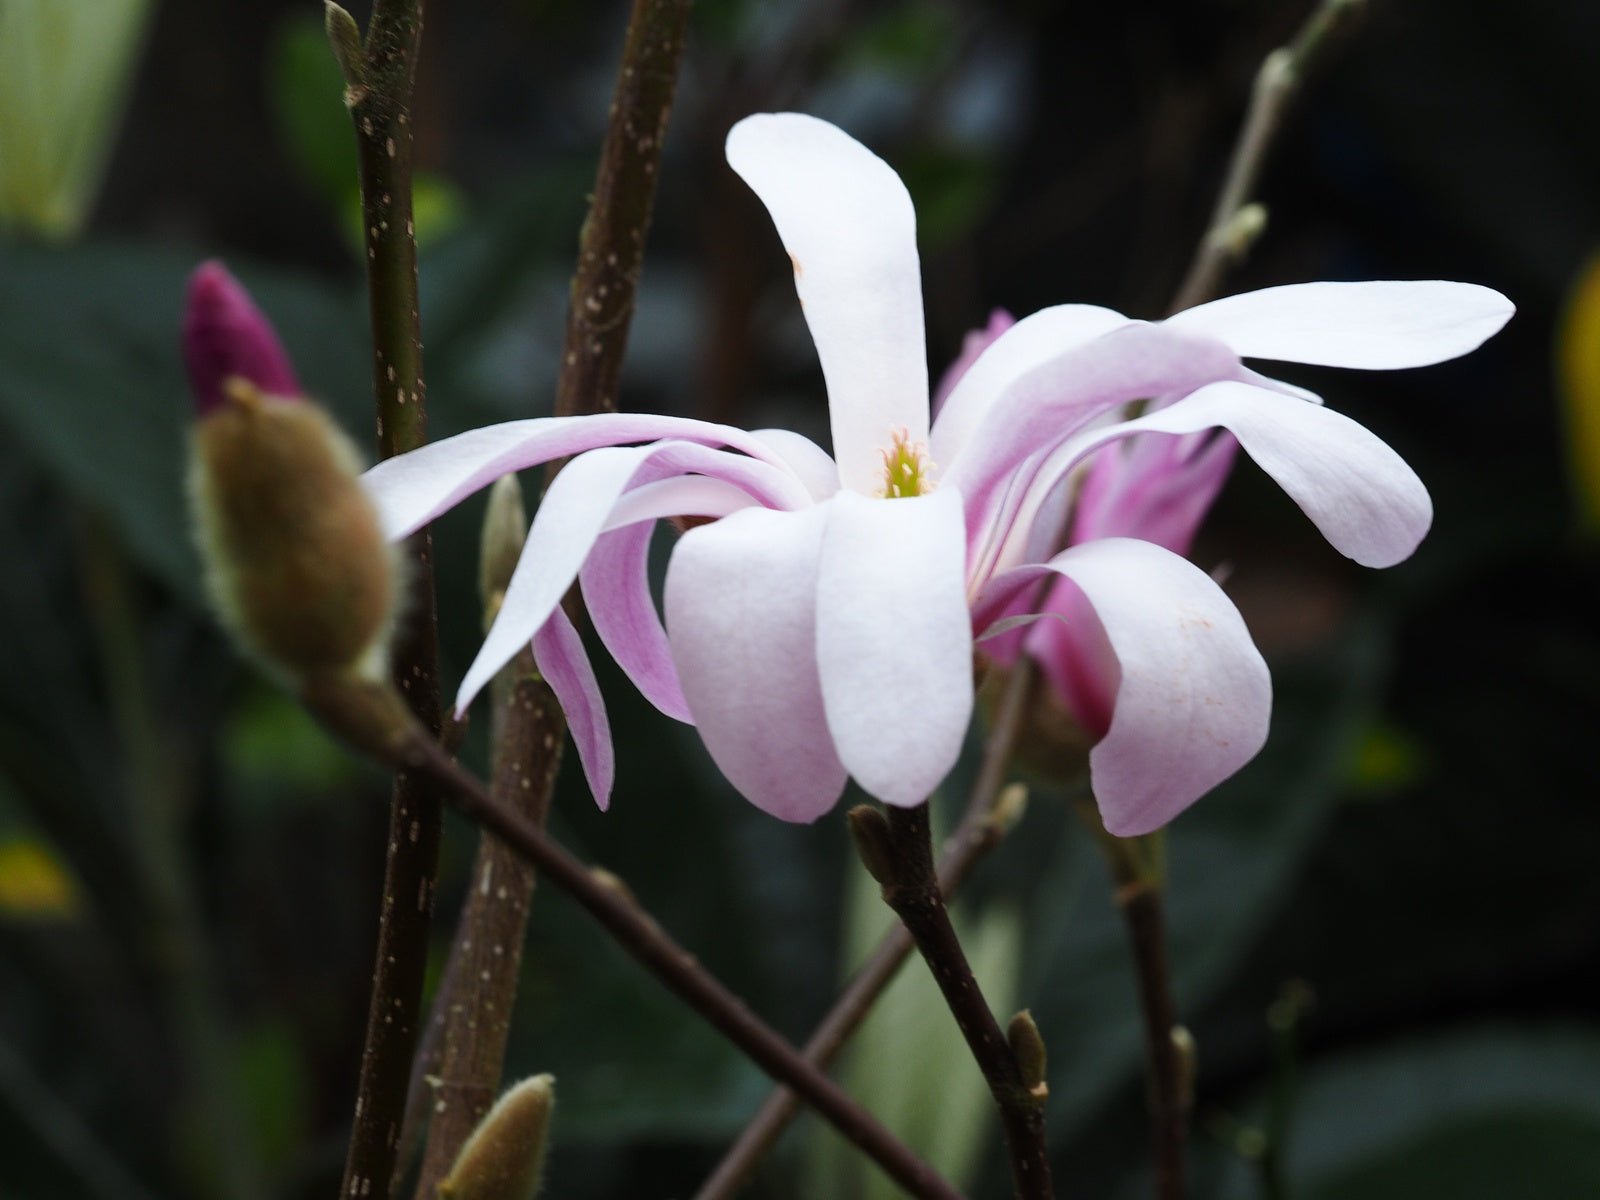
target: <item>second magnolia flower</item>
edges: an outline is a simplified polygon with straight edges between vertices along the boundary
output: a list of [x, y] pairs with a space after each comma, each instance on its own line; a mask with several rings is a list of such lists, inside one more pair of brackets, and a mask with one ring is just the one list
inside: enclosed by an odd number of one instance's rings
[[[637, 414], [535, 419], [482, 428], [378, 465], [365, 478], [391, 538], [404, 536], [503, 474], [572, 454], [539, 508], [501, 610], [457, 697], [463, 707], [530, 638], [564, 702], [597, 801], [608, 801], [612, 747], [588, 662], [558, 603], [578, 578], [598, 635], [637, 686], [664, 713], [695, 724], [718, 766], [750, 801], [785, 820], [812, 820], [835, 804], [849, 775], [888, 804], [917, 805], [940, 783], [958, 757], [973, 708], [972, 652], [984, 636], [1028, 618], [1018, 605], [1042, 577], [1064, 578], [1083, 602], [1061, 636], [1080, 640], [1114, 693], [1113, 713], [1090, 759], [1095, 793], [1110, 831], [1130, 835], [1158, 827], [1253, 756], [1265, 738], [1270, 702], [1269, 676], [1236, 610], [1208, 576], [1166, 548], [1130, 538], [1093, 538], [1055, 555], [1063, 481], [1096, 449], [1135, 433], [1181, 436], [1226, 426], [1343, 552], [1379, 566], [1407, 556], [1430, 521], [1426, 492], [1401, 460], [1363, 428], [1243, 366], [1242, 355], [1373, 368], [1418, 365], [1465, 353], [1499, 328], [1512, 310], [1503, 297], [1479, 286], [1442, 283], [1316, 284], [1236, 297], [1151, 325], [1094, 306], [1066, 305], [1036, 313], [997, 338], [955, 386], [931, 426], [914, 211], [893, 169], [836, 127], [802, 114], [748, 117], [728, 135], [727, 159], [767, 206], [787, 250], [827, 383], [834, 455], [796, 434]], [[655, 521], [680, 514], [714, 518], [680, 537], [667, 570], [664, 625], [651, 596], [645, 563]], [[1113, 420], [1126, 403], [1154, 401], [1138, 421]]]

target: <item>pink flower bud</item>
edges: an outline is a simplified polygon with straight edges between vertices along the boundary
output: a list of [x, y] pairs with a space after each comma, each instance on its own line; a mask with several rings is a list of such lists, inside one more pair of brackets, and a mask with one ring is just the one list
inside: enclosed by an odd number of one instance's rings
[[297, 398], [302, 394], [294, 369], [273, 327], [242, 286], [220, 262], [213, 260], [201, 264], [190, 277], [182, 326], [182, 350], [197, 413], [204, 418], [224, 403], [226, 381], [237, 378], [248, 382], [259, 393], [281, 398]]

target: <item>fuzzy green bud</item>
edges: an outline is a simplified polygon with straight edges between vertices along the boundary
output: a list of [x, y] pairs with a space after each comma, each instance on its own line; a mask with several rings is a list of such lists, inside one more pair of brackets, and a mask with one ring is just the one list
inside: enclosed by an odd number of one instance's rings
[[857, 805], [846, 814], [847, 825], [861, 861], [873, 878], [884, 887], [891, 887], [898, 879], [898, 863], [887, 818], [881, 810], [870, 805]]
[[486, 630], [497, 615], [526, 540], [528, 521], [520, 482], [514, 473], [501, 476], [491, 487], [480, 538], [479, 592], [484, 614], [484, 623]]
[[508, 1090], [482, 1119], [463, 1147], [446, 1179], [438, 1187], [439, 1200], [532, 1200], [538, 1194], [554, 1101], [553, 1076], [544, 1074], [520, 1082]]
[[1035, 1104], [1042, 1105], [1048, 1095], [1046, 1046], [1041, 1033], [1029, 1010], [1025, 1009], [1015, 1014], [1008, 1025], [1007, 1039], [1018, 1066], [1024, 1087]]
[[321, 409], [302, 399], [268, 395], [237, 375], [225, 381], [222, 401], [194, 423], [190, 503], [212, 597], [224, 622], [248, 650], [270, 668], [298, 682], [319, 675], [353, 675], [377, 679], [382, 673], [399, 590], [396, 558], [385, 538], [375, 509], [358, 481], [359, 459], [348, 439]]

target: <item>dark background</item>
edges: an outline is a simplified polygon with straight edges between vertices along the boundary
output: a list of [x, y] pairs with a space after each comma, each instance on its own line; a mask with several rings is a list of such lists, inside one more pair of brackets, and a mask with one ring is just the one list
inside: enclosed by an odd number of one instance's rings
[[[1561, 340], [1600, 355], [1600, 318], [1561, 329], [1564, 302], [1600, 239], [1600, 8], [1584, 0], [1376, 0], [1312, 76], [1261, 182], [1269, 229], [1227, 291], [1312, 279], [1453, 278], [1499, 287], [1520, 309], [1505, 333], [1466, 360], [1412, 373], [1288, 372], [1394, 444], [1433, 490], [1436, 528], [1412, 561], [1380, 575], [1345, 563], [1248, 461], [1240, 465], [1195, 555], [1218, 566], [1275, 668], [1274, 737], [1262, 757], [1173, 827], [1171, 919], [1180, 1005], [1199, 1043], [1195, 1191], [1202, 1196], [1561, 1198], [1600, 1194], [1600, 829], [1594, 736], [1600, 709], [1600, 574], [1571, 480], [1555, 360]], [[53, 245], [15, 231], [0, 247], [0, 846], [0, 955], [0, 1194], [9, 1199], [226, 1195], [217, 1156], [243, 1154], [268, 1197], [328, 1196], [336, 1189], [354, 1089], [381, 869], [385, 783], [330, 745], [222, 641], [203, 609], [181, 501], [186, 400], [175, 344], [184, 277], [201, 257], [226, 257], [280, 326], [308, 386], [362, 435], [370, 402], [349, 134], [314, 3], [157, 2], [103, 190], [82, 238]], [[933, 370], [990, 311], [1082, 300], [1158, 317], [1200, 237], [1261, 56], [1291, 36], [1308, 6], [1253, 0], [1135, 0], [1117, 5], [828, 2], [776, 7], [723, 0], [699, 5], [670, 137], [621, 404], [824, 434], [822, 386], [771, 224], [719, 157], [725, 129], [746, 112], [796, 107], [838, 121], [902, 171], [919, 209]], [[430, 404], [435, 434], [549, 410], [572, 256], [620, 45], [622, 6], [490, 0], [429, 11], [417, 108]], [[553, 827], [581, 853], [621, 873], [670, 929], [787, 1035], [803, 1038], [838, 985], [850, 863], [840, 809], [808, 829], [779, 825], [745, 805], [718, 778], [694, 739], [605, 673], [620, 759], [613, 811], [602, 819], [567, 771]], [[556, 1072], [561, 1096], [546, 1194], [563, 1199], [687, 1195], [764, 1094], [760, 1078], [624, 961], [560, 895], [538, 893], [508, 1073]], [[1051, 1121], [1064, 1196], [1145, 1195], [1140, 1063], [1132, 985], [1103, 870], [1049, 785], [1038, 785], [1023, 830], [983, 866], [965, 902], [1016, 1006], [1030, 1004], [1051, 1047]], [[991, 1126], [950, 1028], [912, 996], [894, 1019], [929, 1018], [912, 1069], [856, 1067], [851, 1085], [924, 1147], [954, 1118], [978, 1157], [962, 1170], [974, 1197], [1005, 1194]], [[452, 686], [476, 645], [475, 505], [439, 528], [445, 673]], [[803, 1125], [758, 1180], [760, 1197], [862, 1196], [866, 1175]], [[223, 1149], [207, 1133], [207, 1095], [241, 1095], [251, 1144]], [[473, 834], [452, 823], [437, 928], [441, 957]], [[67, 872], [67, 900], [18, 901], [26, 854]], [[1283, 1191], [1258, 1166], [1263, 1135], [1285, 1165]], [[1298, 996], [1300, 1018], [1268, 1026], [1269, 1006]]]

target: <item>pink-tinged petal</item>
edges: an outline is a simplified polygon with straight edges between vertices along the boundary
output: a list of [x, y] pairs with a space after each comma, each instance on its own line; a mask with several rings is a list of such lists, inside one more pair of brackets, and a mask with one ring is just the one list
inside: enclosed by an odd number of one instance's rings
[[931, 405], [932, 418], [936, 422], [944, 402], [956, 385], [984, 352], [1008, 330], [1016, 324], [1016, 318], [1004, 308], [995, 308], [984, 327], [970, 330], [964, 336], [961, 349], [957, 356], [948, 366], [934, 389]]
[[815, 607], [818, 561], [828, 505], [792, 512], [748, 509], [686, 533], [675, 548], [668, 569], [664, 596], [666, 623], [683, 692], [709, 754], [732, 784], [755, 805], [784, 820], [809, 823], [833, 807], [843, 789], [847, 773], [835, 752], [825, 716], [817, 668]]
[[1051, 570], [1070, 581], [1071, 591], [1052, 595], [1051, 605], [1068, 620], [1042, 620], [1031, 628], [1030, 647], [1090, 731], [1104, 733], [1090, 754], [1091, 781], [1107, 830], [1119, 836], [1135, 836], [1158, 829], [1253, 758], [1265, 742], [1270, 718], [1271, 690], [1269, 672], [1234, 605], [1208, 575], [1183, 559], [1151, 544], [1129, 539], [1105, 539], [1069, 549], [1045, 565], [1022, 568], [995, 581], [995, 594], [1012, 593]]
[[956, 379], [939, 411], [930, 436], [930, 451], [936, 464], [951, 464], [976, 429], [1014, 383], [1049, 361], [1130, 321], [1127, 317], [1108, 309], [1089, 305], [1069, 304], [1042, 309], [1003, 329]]
[[527, 419], [480, 428], [427, 445], [415, 451], [380, 462], [363, 475], [363, 483], [378, 509], [387, 538], [403, 538], [503, 475], [558, 458], [577, 455], [593, 449], [669, 438], [710, 446], [727, 446], [759, 460], [782, 468], [782, 462], [761, 441], [734, 427], [682, 418], [626, 413], [610, 413], [587, 416]]
[[605, 706], [590, 662], [579, 635], [564, 611], [558, 607], [532, 640], [532, 653], [539, 672], [548, 683], [562, 707], [593, 797], [601, 811], [608, 809], [614, 778], [614, 753]]
[[1165, 324], [1218, 339], [1245, 357], [1364, 369], [1392, 369], [1424, 366], [1470, 353], [1501, 328], [1516, 310], [1510, 301], [1495, 290], [1478, 285], [1443, 281], [1375, 281], [1371, 282], [1318, 282], [1275, 287], [1215, 300], [1172, 316]]
[[204, 416], [224, 402], [223, 384], [230, 378], [242, 378], [265, 394], [293, 399], [302, 393], [290, 360], [276, 332], [245, 289], [219, 261], [204, 262], [190, 276], [182, 322], [181, 342], [186, 370], [198, 414]]
[[604, 534], [598, 539], [580, 573], [586, 607], [599, 638], [641, 694], [667, 716], [690, 724], [694, 723], [673, 662], [671, 649], [649, 586], [648, 559], [654, 524], [642, 522]]
[[721, 517], [758, 502], [745, 489], [722, 479], [699, 476], [679, 476], [641, 484], [637, 482], [618, 499], [605, 523], [606, 531], [672, 516]]
[[[776, 506], [808, 503], [803, 489], [787, 472], [766, 463], [687, 442], [669, 441], [633, 448], [599, 448], [577, 456], [556, 476], [536, 513], [497, 616], [460, 686], [456, 705], [460, 711], [545, 623], [575, 580], [596, 539], [607, 529], [614, 511], [627, 503], [624, 494], [632, 485], [655, 483], [660, 476], [690, 471], [715, 472], [717, 477], [689, 487], [698, 491], [733, 482], [755, 498]], [[649, 519], [664, 514], [659, 504], [653, 508], [636, 507], [628, 520]]]
[[784, 113], [749, 116], [733, 127], [726, 142], [727, 161], [764, 202], [793, 263], [796, 286], [821, 361], [829, 397], [834, 454], [843, 486], [868, 494], [878, 490], [882, 464], [877, 451], [888, 446], [891, 431], [904, 426], [913, 441], [927, 441], [928, 387], [920, 274], [912, 203], [900, 178], [884, 161], [832, 124], [805, 115]]
[[[1388, 567], [1410, 556], [1432, 523], [1432, 505], [1424, 485], [1404, 460], [1382, 440], [1351, 419], [1320, 406], [1303, 403], [1246, 384], [1223, 381], [1203, 388], [1177, 403], [1143, 417], [1076, 439], [1059, 452], [1060, 460], [1072, 460], [1113, 439], [1148, 431], [1182, 435], [1219, 427], [1230, 430], [1250, 456], [1290, 495], [1335, 548], [1364, 566]], [[1067, 469], [1057, 460], [1052, 469]]]
[[1007, 546], [1018, 556], [1031, 531], [1034, 518], [1062, 477], [1066, 466], [1078, 460], [1067, 452], [1089, 436], [1082, 431], [1134, 400], [1188, 392], [1214, 380], [1232, 378], [1238, 370], [1237, 356], [1216, 341], [1179, 334], [1163, 326], [1131, 322], [1051, 358], [1011, 382], [953, 460], [945, 465], [944, 482], [960, 489], [968, 508], [969, 574], [978, 581], [1006, 564]]
[[928, 495], [891, 500], [871, 499], [843, 491], [829, 503], [817, 582], [817, 656], [828, 725], [842, 762], [867, 792], [888, 803], [910, 807], [923, 802], [942, 781], [959, 756], [973, 706], [971, 627], [965, 592], [965, 541], [961, 497], [946, 487]]
[[1078, 489], [1069, 545], [1109, 537], [1133, 537], [1156, 544], [1186, 558], [1199, 528], [1229, 476], [1239, 443], [1229, 435], [1200, 433], [1181, 438], [1149, 433], [1109, 444], [1092, 455]]
[[760, 441], [799, 478], [816, 501], [826, 500], [840, 490], [839, 469], [830, 455], [809, 439], [799, 434], [785, 429], [770, 428], [752, 431], [751, 436]]

